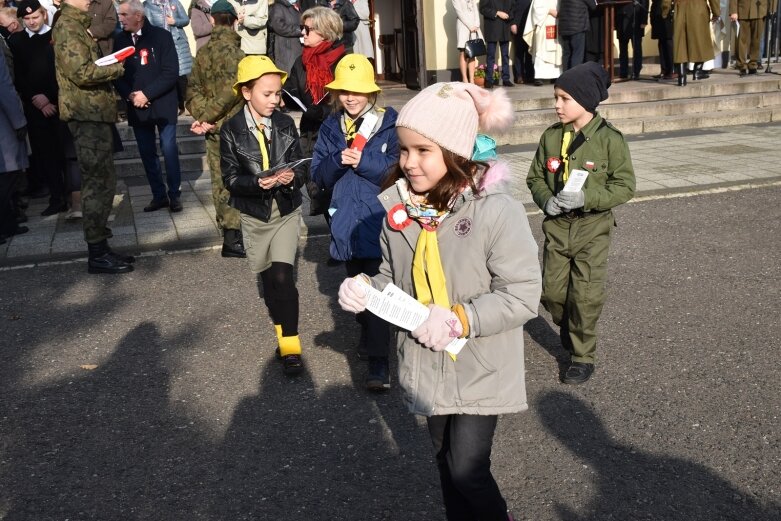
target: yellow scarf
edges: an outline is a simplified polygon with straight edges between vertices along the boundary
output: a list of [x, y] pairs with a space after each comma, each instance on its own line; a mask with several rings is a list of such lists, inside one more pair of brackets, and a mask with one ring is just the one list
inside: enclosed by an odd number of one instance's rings
[[262, 158], [262, 169], [267, 171], [270, 167], [270, 164], [268, 146], [268, 142], [264, 131], [265, 127], [262, 123], [257, 129], [255, 133], [259, 143], [259, 146]]
[[568, 157], [568, 149], [572, 139], [573, 131], [564, 131], [561, 150], [562, 161], [564, 166], [562, 180], [566, 183], [569, 174]]
[[450, 305], [447, 292], [445, 276], [439, 252], [436, 230], [430, 230], [422, 228], [416, 244], [413, 260], [413, 280], [418, 301], [425, 305], [434, 304], [450, 310]]

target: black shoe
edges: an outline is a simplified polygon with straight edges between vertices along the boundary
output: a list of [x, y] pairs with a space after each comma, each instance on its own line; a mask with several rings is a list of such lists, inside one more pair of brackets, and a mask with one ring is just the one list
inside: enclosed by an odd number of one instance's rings
[[562, 378], [562, 382], [566, 384], [571, 384], [575, 385], [584, 383], [589, 380], [594, 371], [594, 364], [577, 362], [572, 362]]
[[381, 392], [390, 389], [390, 384], [389, 363], [387, 357], [369, 357], [368, 368], [368, 373], [365, 382], [366, 389], [375, 392]]
[[660, 73], [652, 76], [652, 79], [658, 80], [662, 79], [665, 75], [664, 73]]
[[543, 81], [540, 79], [535, 79], [533, 83], [535, 87], [536, 86], [543, 86]]
[[28, 218], [25, 213], [21, 212], [18, 212], [15, 218], [16, 224], [20, 224], [24, 223], [28, 221]]
[[48, 216], [57, 214], [68, 210], [68, 205], [63, 201], [51, 203], [41, 212], [41, 216]]
[[148, 206], [144, 207], [143, 212], [151, 212], [156, 211], [160, 209], [170, 207], [170, 202], [167, 198], [162, 200], [157, 200], [153, 199]]
[[183, 208], [180, 198], [171, 198], [170, 201], [169, 205], [170, 211], [175, 213], [180, 212], [184, 209]]
[[515, 85], [515, 84], [509, 81], [505, 81], [501, 84], [505, 87], [514, 87]]
[[221, 253], [222, 257], [231, 258], [246, 258], [246, 252], [243, 243], [243, 238], [240, 230], [228, 229], [224, 229], [224, 239]]
[[639, 74], [633, 74], [632, 76], [632, 80], [634, 81], [638, 81], [640, 78]]
[[710, 77], [710, 72], [708, 71], [700, 70], [695, 72], [695, 76], [697, 80], [702, 80], [709, 79]]
[[758, 70], [756, 69], [749, 69], [748, 72], [749, 75], [753, 75], [758, 74]]
[[303, 362], [300, 354], [294, 354], [282, 356], [279, 347], [277, 347], [275, 353], [276, 358], [282, 361], [284, 374], [289, 375], [298, 375], [303, 369]]
[[93, 274], [102, 273], [115, 274], [132, 272], [134, 268], [131, 264], [122, 260], [122, 256], [112, 252], [108, 245], [106, 239], [96, 244], [88, 244], [89, 257], [88, 260], [88, 273]]
[[739, 73], [739, 77], [743, 77], [747, 75], [747, 71], [744, 69], [740, 69]]
[[8, 238], [16, 235], [20, 235], [28, 232], [29, 228], [25, 226], [18, 226], [17, 224], [16, 228], [7, 233], [1, 234], [0, 237], [4, 238]]

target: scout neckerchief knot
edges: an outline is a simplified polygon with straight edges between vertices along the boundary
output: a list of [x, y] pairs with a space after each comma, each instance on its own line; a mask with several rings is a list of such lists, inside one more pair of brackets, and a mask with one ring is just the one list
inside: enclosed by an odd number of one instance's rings
[[402, 201], [409, 217], [421, 225], [421, 232], [417, 241], [413, 258], [412, 274], [417, 300], [425, 305], [434, 304], [449, 309], [450, 305], [447, 292], [445, 276], [441, 261], [438, 245], [436, 230], [449, 211], [438, 211], [426, 203], [425, 199], [419, 196], [415, 196], [408, 191], [407, 179], [399, 179], [396, 183]]

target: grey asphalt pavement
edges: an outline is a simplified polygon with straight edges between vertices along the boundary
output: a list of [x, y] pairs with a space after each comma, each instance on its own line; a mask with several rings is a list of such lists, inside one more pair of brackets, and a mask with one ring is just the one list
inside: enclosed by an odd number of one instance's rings
[[[327, 240], [312, 236], [302, 243], [297, 275], [302, 304], [300, 329], [308, 371], [296, 379], [286, 379], [273, 355], [275, 337], [245, 262], [223, 259], [214, 251], [141, 257], [134, 273], [123, 276], [88, 276], [82, 261], [0, 271], [0, 517], [3, 521], [90, 520], [110, 521], [185, 520], [444, 520], [436, 472], [423, 422], [403, 410], [398, 385], [385, 395], [368, 395], [361, 387], [364, 368], [355, 355], [356, 323], [336, 307], [335, 296], [344, 268], [326, 266]], [[667, 198], [650, 197], [617, 209], [618, 223], [610, 259], [609, 296], [600, 324], [599, 360], [594, 379], [579, 388], [557, 383], [558, 334], [545, 313], [527, 325], [526, 364], [529, 411], [500, 418], [493, 451], [493, 470], [517, 520], [781, 520], [781, 387], [778, 355], [781, 249], [779, 187], [775, 185]], [[541, 215], [531, 215], [531, 226], [540, 242]]]

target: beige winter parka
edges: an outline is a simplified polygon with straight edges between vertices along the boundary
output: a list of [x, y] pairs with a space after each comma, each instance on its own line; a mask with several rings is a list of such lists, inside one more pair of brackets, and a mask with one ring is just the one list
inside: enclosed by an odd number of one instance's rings
[[[465, 414], [492, 415], [516, 412], [527, 409], [524, 373], [523, 324], [537, 315], [541, 289], [541, 278], [536, 243], [531, 233], [523, 205], [511, 196], [503, 180], [506, 176], [507, 165], [500, 163], [491, 168], [484, 177], [478, 198], [469, 191], [459, 196], [452, 211], [437, 228], [437, 239], [451, 305], [460, 303], [464, 305], [470, 320], [470, 339], [454, 362], [446, 352], [434, 352], [422, 346], [405, 331], [397, 332], [399, 382], [405, 392], [405, 401], [411, 413], [426, 415]], [[401, 231], [393, 230], [385, 219], [381, 235], [383, 263], [371, 283], [380, 290], [390, 281], [411, 295], [415, 295], [411, 270], [414, 250], [421, 228], [415, 221]], [[378, 196], [386, 212], [402, 201], [394, 185]]]

